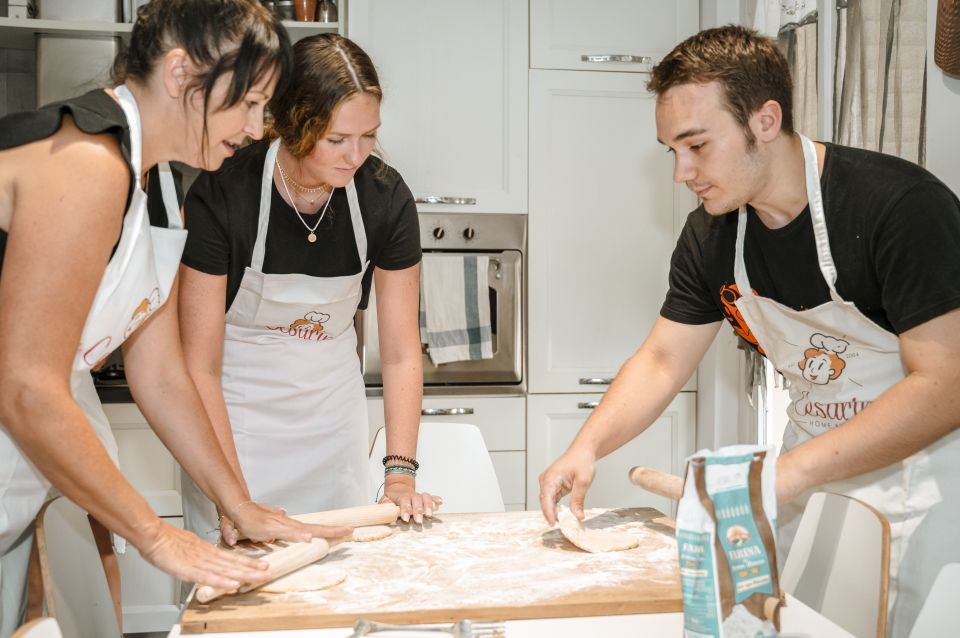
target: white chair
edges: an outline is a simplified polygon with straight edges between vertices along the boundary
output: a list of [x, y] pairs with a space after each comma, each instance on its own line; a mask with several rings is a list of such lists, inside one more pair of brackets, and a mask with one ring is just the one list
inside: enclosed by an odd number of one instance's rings
[[64, 638], [118, 638], [121, 634], [103, 566], [87, 513], [65, 497], [58, 497], [47, 503], [37, 515], [36, 538], [43, 580], [44, 600], [48, 614], [56, 619]]
[[[495, 470], [479, 429], [473, 424], [438, 422], [425, 422], [420, 424], [417, 453], [420, 468], [417, 474], [417, 490], [440, 496], [443, 500], [441, 512], [453, 513], [468, 512], [503, 512], [505, 508]], [[371, 492], [375, 497], [384, 480], [382, 459], [386, 452], [386, 440], [385, 431], [382, 427], [376, 434], [370, 457], [370, 470]]]
[[48, 617], [31, 620], [20, 627], [12, 634], [11, 638], [64, 638], [56, 619]]
[[944, 566], [935, 580], [913, 627], [910, 634], [910, 638], [941, 638], [957, 631], [957, 607], [960, 600], [960, 563], [952, 563]]
[[888, 602], [890, 533], [888, 521], [882, 514], [864, 502], [839, 494], [817, 492], [811, 496], [802, 515], [797, 532], [781, 573], [780, 582], [784, 590], [857, 637], [885, 637]]

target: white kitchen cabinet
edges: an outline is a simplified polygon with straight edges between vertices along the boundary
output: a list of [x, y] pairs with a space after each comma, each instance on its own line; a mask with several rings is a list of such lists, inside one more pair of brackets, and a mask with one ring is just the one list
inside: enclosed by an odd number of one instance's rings
[[523, 213], [527, 212], [527, 124], [528, 8], [524, 0], [480, 2], [473, 0], [350, 0], [347, 34], [369, 53], [378, 70], [384, 94], [379, 140], [387, 161], [400, 172], [418, 200], [418, 209], [424, 212], [480, 212]]
[[[622, 507], [653, 507], [666, 514], [675, 515], [675, 504], [669, 500], [652, 494], [632, 485], [628, 478], [629, 468], [643, 466], [682, 476], [685, 458], [695, 451], [695, 425], [696, 393], [682, 391], [670, 404], [660, 417], [643, 433], [597, 463], [594, 481], [586, 496], [585, 507], [617, 508]], [[539, 475], [568, 448], [602, 395], [596, 394], [529, 395], [527, 399], [527, 508], [539, 508]]]
[[[525, 462], [526, 436], [525, 432], [526, 402], [525, 397], [484, 397], [452, 395], [424, 397], [422, 422], [457, 422], [475, 424], [481, 432], [497, 474], [503, 500], [507, 510], [525, 510]], [[369, 398], [367, 402], [369, 416], [371, 445], [376, 432], [384, 425], [383, 398]]]
[[697, 31], [699, 22], [699, 0], [593, 0], [587, 3], [580, 0], [530, 0], [530, 44], [531, 68], [607, 71], [646, 72], [677, 44]]
[[[119, 465], [124, 476], [146, 499], [155, 512], [169, 524], [183, 528], [179, 465], [146, 422], [145, 418], [135, 404], [129, 403], [103, 404], [118, 445]], [[178, 580], [146, 562], [133, 546], [128, 545], [125, 553], [118, 556], [121, 578], [124, 631], [130, 633], [168, 631], [175, 623], [180, 613], [179, 600], [180, 584]]]
[[[646, 74], [531, 70], [531, 162], [529, 234], [529, 389], [531, 393], [587, 392], [613, 377], [626, 359], [634, 353], [653, 326], [667, 290], [670, 259], [679, 229], [697, 202], [686, 187], [673, 185], [673, 159], [656, 140], [653, 96], [645, 90]], [[695, 378], [684, 389], [695, 390]]]

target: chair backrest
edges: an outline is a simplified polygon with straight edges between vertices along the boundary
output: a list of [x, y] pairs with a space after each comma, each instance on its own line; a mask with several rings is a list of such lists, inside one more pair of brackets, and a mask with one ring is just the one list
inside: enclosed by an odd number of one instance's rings
[[781, 588], [855, 636], [885, 636], [888, 600], [890, 537], [889, 523], [882, 514], [864, 502], [839, 494], [816, 492], [808, 501], [780, 577]]
[[[473, 424], [438, 422], [425, 422], [420, 424], [417, 453], [420, 466], [417, 477], [417, 490], [440, 496], [443, 500], [442, 512], [454, 513], [467, 512], [504, 512], [504, 505], [495, 470], [479, 429]], [[385, 431], [382, 427], [377, 433], [371, 450], [370, 463], [371, 494], [375, 496], [384, 480], [382, 459], [386, 452], [386, 440]]]
[[120, 632], [102, 561], [90, 525], [87, 513], [65, 497], [58, 497], [46, 504], [37, 515], [36, 538], [43, 580], [44, 599], [49, 615], [56, 618], [64, 638], [86, 638], [92, 636], [100, 638], [120, 637]]
[[12, 634], [11, 638], [64, 638], [56, 619], [49, 617], [45, 617], [32, 620], [23, 625]]
[[939, 573], [933, 584], [924, 604], [910, 633], [910, 638], [939, 638], [950, 635], [956, 631], [957, 615], [957, 608], [960, 597], [960, 563], [952, 563], [944, 566]]

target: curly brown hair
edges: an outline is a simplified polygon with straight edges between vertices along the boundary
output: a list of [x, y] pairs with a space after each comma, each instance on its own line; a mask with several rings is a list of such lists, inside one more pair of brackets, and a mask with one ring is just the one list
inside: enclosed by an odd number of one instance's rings
[[275, 94], [270, 103], [272, 118], [265, 135], [269, 139], [280, 137], [291, 154], [298, 158], [303, 158], [312, 152], [317, 142], [328, 130], [333, 112], [344, 101], [357, 94], [365, 93], [383, 100], [377, 72], [369, 56], [355, 43], [339, 34], [325, 33], [302, 39], [294, 45], [294, 68], [292, 77], [284, 90]]
[[748, 125], [749, 117], [770, 99], [778, 102], [782, 112], [781, 130], [788, 134], [793, 134], [792, 83], [788, 62], [774, 41], [742, 26], [728, 25], [702, 31], [679, 44], [655, 66], [647, 85], [648, 90], [660, 96], [674, 86], [685, 84], [703, 84], [715, 81], [721, 85], [724, 106], [744, 129], [750, 146], [757, 142]]

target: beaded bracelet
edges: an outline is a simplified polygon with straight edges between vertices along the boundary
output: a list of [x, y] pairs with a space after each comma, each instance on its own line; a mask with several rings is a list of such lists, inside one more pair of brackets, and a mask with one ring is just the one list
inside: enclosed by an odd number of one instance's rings
[[394, 465], [385, 467], [384, 472], [385, 477], [390, 474], [403, 474], [411, 476], [416, 478], [416, 470], [403, 466]]
[[413, 458], [400, 455], [388, 455], [382, 458], [382, 464], [386, 467], [388, 461], [393, 460], [398, 461], [412, 465], [414, 470], [419, 470], [419, 464], [417, 460]]

